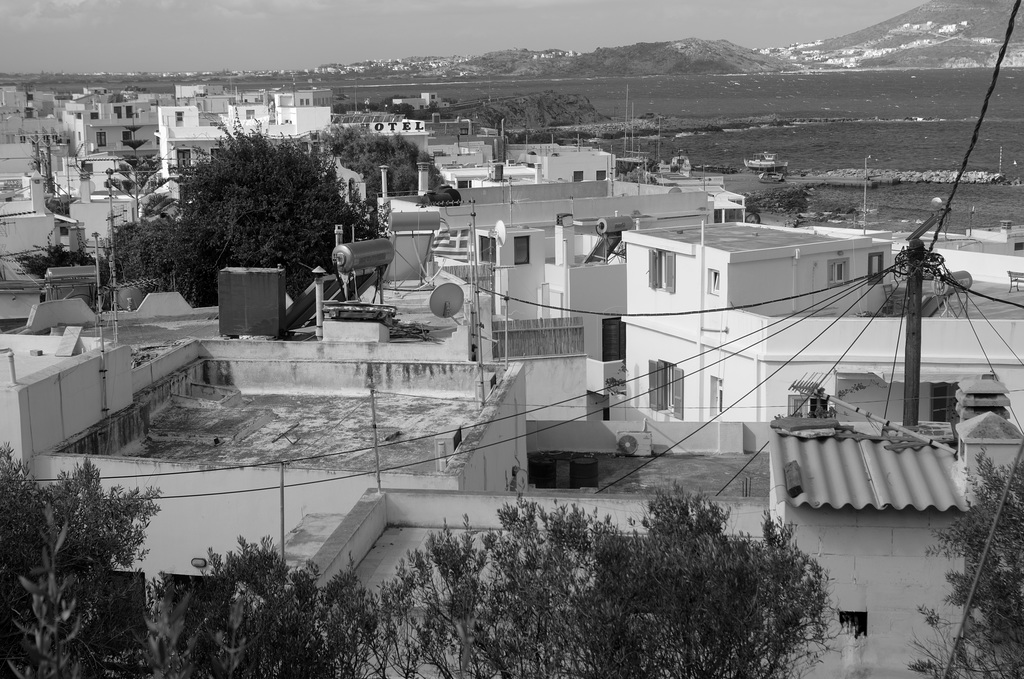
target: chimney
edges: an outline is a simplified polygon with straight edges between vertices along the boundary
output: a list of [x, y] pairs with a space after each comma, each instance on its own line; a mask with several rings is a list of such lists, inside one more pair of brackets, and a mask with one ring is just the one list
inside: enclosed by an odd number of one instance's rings
[[977, 475], [977, 458], [983, 454], [997, 466], [1012, 464], [1022, 437], [1019, 429], [1009, 421], [1007, 388], [1000, 382], [993, 379], [974, 378], [961, 381], [956, 395], [957, 403], [956, 409], [961, 420], [956, 426], [959, 439], [958, 447], [961, 476], [958, 480], [968, 500], [973, 501], [971, 490], [967, 483], [966, 474]]
[[80, 176], [80, 201], [83, 203], [91, 203], [91, 195], [93, 190], [93, 186], [88, 173], [82, 173]]
[[43, 215], [47, 214], [45, 204], [45, 192], [42, 177], [38, 171], [32, 172], [31, 179], [31, 197], [33, 210], [36, 214]]
[[430, 164], [427, 162], [417, 162], [418, 174], [418, 195], [425, 195], [429, 189], [429, 170]]
[[1012, 226], [1012, 220], [1000, 220], [1000, 228], [1003, 233], [1006, 233], [1010, 231]]
[[382, 188], [381, 193], [381, 197], [384, 201], [388, 198], [388, 193], [387, 174], [389, 167], [386, 165], [381, 165], [379, 169], [380, 169], [381, 173], [381, 182]]

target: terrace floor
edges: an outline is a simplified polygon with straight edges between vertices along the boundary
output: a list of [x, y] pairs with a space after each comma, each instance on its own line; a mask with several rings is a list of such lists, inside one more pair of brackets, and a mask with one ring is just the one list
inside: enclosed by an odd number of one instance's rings
[[[235, 406], [218, 406], [204, 400], [174, 397], [171, 403], [153, 417], [148, 437], [136, 449], [123, 451], [128, 455], [172, 461], [186, 461], [220, 465], [273, 463], [299, 459], [294, 466], [318, 469], [364, 471], [375, 468], [370, 397], [275, 394], [243, 395]], [[376, 392], [377, 429], [382, 469], [401, 468], [406, 472], [424, 473], [433, 471], [433, 436], [471, 423], [479, 412], [472, 398], [445, 398]]]

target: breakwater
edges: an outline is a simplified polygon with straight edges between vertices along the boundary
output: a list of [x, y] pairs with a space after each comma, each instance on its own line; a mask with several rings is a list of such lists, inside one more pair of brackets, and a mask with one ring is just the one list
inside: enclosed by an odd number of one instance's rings
[[[870, 184], [901, 184], [912, 183], [951, 184], [956, 180], [957, 170], [937, 170], [915, 171], [875, 169], [869, 168], [867, 179]], [[865, 177], [863, 168], [859, 169], [811, 170], [790, 171], [790, 175], [794, 178], [804, 177], [808, 179], [817, 178], [826, 179], [839, 179], [845, 184], [862, 183]], [[967, 171], [961, 179], [961, 183], [970, 184], [1021, 184], [1020, 178], [1008, 178], [1004, 173], [977, 171]]]

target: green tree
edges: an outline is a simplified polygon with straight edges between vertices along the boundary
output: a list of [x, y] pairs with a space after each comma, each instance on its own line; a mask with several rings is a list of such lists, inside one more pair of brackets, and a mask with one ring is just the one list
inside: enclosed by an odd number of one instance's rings
[[439, 676], [512, 677], [565, 676], [582, 677], [712, 677], [770, 679], [796, 676], [819, 660], [831, 638], [827, 574], [812, 558], [796, 549], [790, 530], [765, 517], [762, 540], [725, 534], [728, 512], [709, 499], [672, 492], [651, 500], [643, 531], [621, 532], [606, 520], [563, 505], [549, 512], [525, 500], [499, 511], [501, 531], [452, 533], [448, 528], [431, 536], [423, 549], [411, 553], [381, 594], [404, 605], [379, 608], [382, 616], [398, 615], [402, 621], [381, 622], [377, 642], [391, 649], [402, 676], [420, 676], [409, 670], [424, 664]]
[[[978, 457], [978, 473], [970, 482], [974, 497], [968, 512], [961, 515], [946, 528], [936, 531], [938, 541], [932, 552], [950, 559], [962, 560], [963, 570], [950, 570], [946, 575], [950, 588], [944, 602], [963, 610], [1006, 484], [1011, 484], [971, 605], [969, 617], [948, 676], [962, 678], [1024, 678], [1024, 539], [1020, 530], [1024, 523], [1024, 475], [1019, 472], [1010, 480], [1010, 466], [997, 466], [985, 455]], [[956, 635], [961, 626], [960, 613], [952, 620], [933, 608], [921, 607], [921, 611], [932, 632], [931, 638], [915, 643], [918, 658], [909, 666], [913, 670], [931, 677], [943, 677]]]
[[157, 510], [155, 491], [126, 490], [117, 486], [104, 490], [98, 468], [86, 461], [69, 473], [61, 473], [56, 482], [42, 486], [33, 479], [26, 464], [14, 461], [9, 447], [0, 447], [0, 556], [0, 606], [6, 615], [0, 617], [0, 655], [23, 665], [26, 657], [19, 625], [24, 626], [34, 619], [32, 597], [18, 579], [32, 573], [47, 542], [46, 506], [52, 507], [54, 525], [66, 527], [55, 572], [57, 580], [66, 583], [65, 600], [75, 600], [75, 611], [82, 619], [80, 632], [66, 643], [73, 660], [82, 665], [84, 677], [129, 671], [135, 661], [130, 660], [137, 650], [136, 640], [143, 627], [144, 602], [137, 575], [131, 572], [136, 562], [144, 556], [145, 530]]
[[37, 253], [16, 255], [15, 259], [22, 267], [26, 274], [39, 278], [44, 278], [48, 268], [57, 267], [93, 265], [96, 260], [85, 250], [72, 251], [60, 243], [47, 246]]
[[372, 205], [344, 200], [333, 160], [324, 155], [309, 153], [296, 141], [271, 139], [259, 130], [246, 132], [237, 129], [226, 134], [218, 143], [217, 151], [199, 159], [182, 174], [177, 219], [160, 223], [150, 230], [147, 226], [119, 229], [117, 237], [118, 258], [124, 258], [123, 279], [159, 278], [162, 288], [179, 291], [194, 307], [217, 304], [217, 272], [226, 267], [274, 267], [281, 265], [286, 269], [287, 291], [295, 297], [314, 279], [310, 271], [318, 266], [332, 271], [330, 256], [335, 244], [334, 225], [343, 225], [346, 239], [355, 225], [358, 239], [377, 237], [378, 229]]
[[355, 127], [334, 127], [329, 133], [325, 146], [329, 151], [343, 166], [360, 174], [366, 180], [368, 197], [381, 195], [380, 165], [389, 166], [388, 179], [388, 195], [416, 195], [418, 188], [418, 162], [429, 162], [429, 188], [435, 188], [442, 183], [440, 174], [429, 155], [399, 134], [378, 134]]
[[[223, 556], [210, 553], [209, 571], [187, 591], [189, 602], [183, 625], [173, 631], [179, 652], [189, 654], [198, 676], [218, 675], [217, 664], [224, 664], [224, 647], [236, 647], [244, 640], [244, 651], [237, 660], [237, 674], [244, 676], [308, 679], [364, 676], [369, 664], [369, 638], [375, 630], [375, 616], [369, 597], [352, 571], [341, 573], [321, 587], [317, 585], [319, 573], [312, 565], [289, 569], [271, 540], [267, 538], [257, 544], [239, 539], [238, 549]], [[156, 591], [159, 597], [167, 597], [167, 582]], [[190, 639], [195, 648], [189, 651], [184, 639]]]

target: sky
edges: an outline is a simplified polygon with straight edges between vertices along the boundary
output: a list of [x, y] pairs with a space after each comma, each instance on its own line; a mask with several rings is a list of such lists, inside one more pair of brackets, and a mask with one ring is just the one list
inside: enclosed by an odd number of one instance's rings
[[516, 0], [505, 3], [487, 0], [133, 0], [0, 0], [0, 72], [104, 72], [217, 70], [304, 69], [326, 64], [431, 55], [478, 55], [490, 51], [513, 48], [540, 49], [557, 48], [588, 52], [596, 48], [695, 38], [729, 41], [750, 48], [778, 46], [843, 35], [876, 24], [922, 4], [924, 0], [643, 0]]

